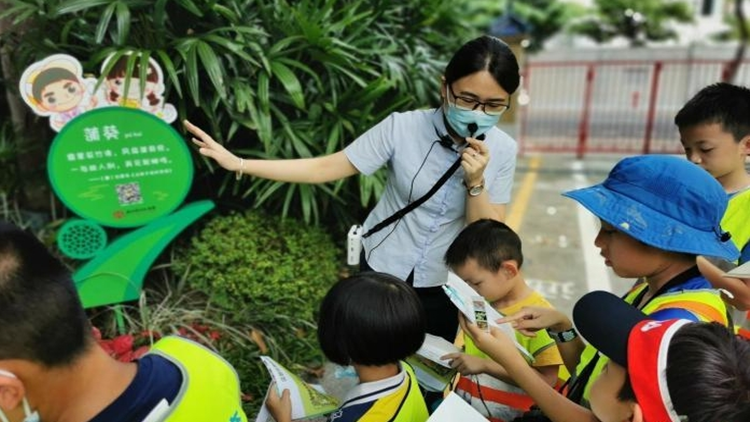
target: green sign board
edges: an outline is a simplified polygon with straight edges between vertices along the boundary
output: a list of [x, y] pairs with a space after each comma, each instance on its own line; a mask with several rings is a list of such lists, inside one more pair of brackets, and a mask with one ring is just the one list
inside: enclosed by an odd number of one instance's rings
[[124, 228], [141, 226], [172, 212], [182, 203], [192, 183], [193, 163], [185, 141], [171, 126], [152, 114], [136, 109], [120, 107], [106, 107], [92, 110], [82, 114], [67, 123], [53, 141], [48, 159], [48, 172], [54, 191], [66, 206], [80, 216], [106, 226]]

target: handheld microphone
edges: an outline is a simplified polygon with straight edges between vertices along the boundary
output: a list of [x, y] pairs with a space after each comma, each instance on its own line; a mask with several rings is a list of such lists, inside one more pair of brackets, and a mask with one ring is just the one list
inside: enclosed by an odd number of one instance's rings
[[[450, 135], [446, 133], [442, 135], [439, 134], [436, 128], [436, 133], [438, 137], [439, 144], [446, 149], [450, 149], [457, 152], [456, 145], [454, 141]], [[478, 130], [478, 125], [474, 122], [472, 122], [467, 125], [467, 129], [469, 130], [469, 137], [473, 137], [474, 133]], [[486, 135], [482, 134], [476, 137], [476, 139], [484, 141]]]
[[[470, 137], [474, 137], [474, 133], [478, 130], [478, 125], [474, 122], [467, 124], [467, 127], [470, 133]], [[485, 134], [480, 134], [482, 135], [478, 135], [475, 139], [482, 141], [485, 139]]]

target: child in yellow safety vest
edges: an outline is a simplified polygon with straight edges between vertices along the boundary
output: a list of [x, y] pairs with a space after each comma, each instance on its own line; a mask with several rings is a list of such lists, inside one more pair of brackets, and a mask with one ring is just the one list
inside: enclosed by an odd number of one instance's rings
[[[728, 195], [729, 202], [721, 223], [723, 229], [729, 231], [732, 240], [741, 253], [739, 260], [740, 264], [750, 261], [750, 176], [746, 168], [746, 158], [750, 153], [750, 89], [726, 83], [716, 83], [703, 88], [688, 101], [676, 115], [674, 120], [680, 132], [680, 139], [688, 159], [705, 170], [719, 181]], [[719, 279], [717, 287], [724, 288], [739, 297], [743, 294], [732, 290], [743, 290], [743, 286]], [[744, 327], [744, 335], [750, 337], [750, 323], [745, 316], [735, 323]], [[749, 309], [750, 304], [737, 301], [733, 303], [740, 309]]]
[[[519, 236], [504, 223], [488, 219], [481, 219], [467, 226], [450, 245], [445, 256], [445, 262], [453, 271], [502, 314], [513, 314], [525, 306], [553, 307], [544, 297], [527, 285], [521, 272], [523, 262], [522, 245]], [[530, 408], [534, 401], [507, 375], [505, 369], [476, 348], [470, 337], [464, 335], [465, 353], [454, 353], [443, 356], [461, 374], [455, 389], [456, 393], [492, 422], [510, 422]], [[551, 386], [558, 382], [558, 372], [563, 362], [553, 339], [545, 331], [536, 336], [528, 337], [519, 334], [516, 339], [534, 358], [532, 366], [541, 378]]]
[[[362, 272], [336, 283], [328, 292], [321, 303], [318, 324], [318, 338], [322, 351], [331, 362], [344, 366], [353, 365], [360, 383], [349, 391], [339, 409], [328, 416], [327, 420], [333, 422], [375, 421], [412, 422], [425, 422], [429, 416], [414, 372], [403, 360], [417, 352], [424, 341], [426, 330], [426, 318], [420, 301], [414, 289], [394, 276], [377, 272]], [[291, 403], [289, 390], [284, 390], [280, 397], [276, 392], [276, 388], [270, 388], [266, 404], [269, 411], [277, 422], [291, 422]]]
[[[583, 337], [609, 359], [604, 370], [594, 383], [590, 410], [573, 402], [558, 394], [536, 376], [529, 368], [502, 331], [493, 328], [489, 334], [462, 318], [461, 327], [473, 337], [478, 347], [507, 368], [511, 376], [535, 399], [546, 419], [528, 417], [522, 420], [543, 420], [589, 422], [627, 421], [632, 422], [747, 422], [750, 418], [750, 342], [718, 323], [704, 323], [681, 319], [655, 320], [609, 292], [598, 291], [585, 294], [575, 305], [573, 315], [576, 327]], [[573, 326], [566, 318], [566, 325]]]
[[0, 422], [34, 421], [139, 422], [176, 422], [209, 421], [247, 422], [240, 400], [240, 387], [237, 374], [230, 364], [208, 348], [186, 339], [172, 336], [162, 338], [138, 363], [117, 361], [106, 353], [96, 342], [70, 273], [63, 263], [56, 259], [35, 236], [13, 225], [0, 221]]
[[[704, 255], [729, 260], [737, 259], [738, 251], [719, 224], [726, 208], [727, 198], [720, 184], [706, 172], [682, 158], [658, 155], [625, 158], [617, 163], [603, 183], [563, 194], [576, 200], [600, 219], [601, 228], [594, 242], [608, 266], [619, 276], [642, 280], [623, 298], [626, 302], [654, 319], [685, 319], [693, 321], [714, 321], [726, 326], [730, 323], [726, 306], [720, 295], [699, 271], [696, 264], [696, 255]], [[592, 386], [608, 359], [598, 354], [595, 348], [580, 341], [574, 328], [562, 314], [556, 311], [537, 307], [529, 307], [500, 321], [512, 322], [517, 330], [527, 334], [546, 329], [561, 334], [555, 337], [567, 368], [577, 376], [569, 390], [568, 398], [587, 406]], [[571, 415], [554, 414], [561, 419]]]

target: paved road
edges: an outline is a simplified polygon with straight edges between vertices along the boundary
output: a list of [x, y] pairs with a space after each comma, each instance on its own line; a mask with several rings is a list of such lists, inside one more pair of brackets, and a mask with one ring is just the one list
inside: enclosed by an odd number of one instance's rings
[[592, 290], [608, 290], [619, 294], [627, 290], [633, 281], [619, 278], [606, 266], [593, 242], [599, 228], [598, 220], [592, 214], [572, 200], [562, 196], [561, 192], [598, 183], [604, 179], [611, 168], [624, 156], [603, 155], [592, 155], [577, 161], [574, 156], [561, 154], [519, 156], [511, 206], [509, 210], [508, 223], [518, 231], [523, 242], [525, 261], [523, 267], [524, 274], [530, 285], [542, 293], [557, 307], [569, 315], [576, 300], [583, 294]]

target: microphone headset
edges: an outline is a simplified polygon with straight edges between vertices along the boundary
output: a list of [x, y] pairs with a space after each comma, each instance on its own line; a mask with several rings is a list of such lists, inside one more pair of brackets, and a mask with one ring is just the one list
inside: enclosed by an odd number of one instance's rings
[[[457, 152], [453, 139], [450, 135], [446, 133], [447, 134], [439, 135], [439, 142], [442, 147], [453, 150]], [[473, 135], [478, 129], [478, 125], [473, 122], [466, 125], [470, 133], [469, 137], [473, 137]], [[482, 134], [478, 136], [475, 138], [482, 141], [485, 139], [485, 134]]]

